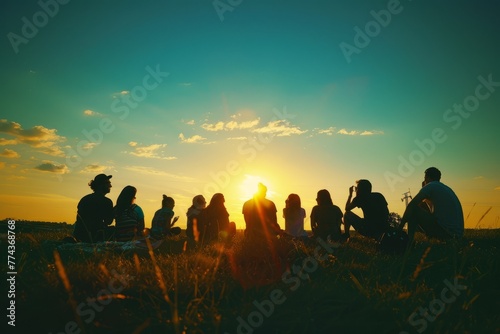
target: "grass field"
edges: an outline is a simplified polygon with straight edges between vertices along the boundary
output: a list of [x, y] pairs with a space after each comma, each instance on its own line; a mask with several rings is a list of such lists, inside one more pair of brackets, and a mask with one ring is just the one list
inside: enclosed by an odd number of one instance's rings
[[[313, 241], [307, 243], [291, 240], [281, 240], [278, 244], [278, 256], [245, 243], [240, 232], [232, 246], [214, 245], [198, 251], [185, 251], [182, 237], [164, 243], [156, 249], [118, 250], [87, 252], [74, 249], [58, 249], [58, 240], [71, 232], [71, 225], [17, 222], [15, 252], [15, 327], [7, 326], [8, 332], [55, 333], [426, 333], [500, 333], [499, 243], [500, 230], [467, 230], [463, 241], [446, 244], [419, 236], [415, 246], [407, 256], [381, 254], [373, 241], [354, 235], [349, 242], [337, 248], [323, 242]], [[3, 258], [2, 266], [7, 273], [7, 225], [4, 221], [1, 225]]]

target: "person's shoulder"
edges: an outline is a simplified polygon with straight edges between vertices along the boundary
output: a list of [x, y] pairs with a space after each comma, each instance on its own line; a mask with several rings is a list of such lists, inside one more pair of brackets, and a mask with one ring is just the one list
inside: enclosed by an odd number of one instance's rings
[[448, 188], [448, 187], [439, 181], [431, 181], [421, 188], [419, 192], [424, 194], [428, 194], [437, 190], [437, 191]]
[[334, 204], [333, 203], [333, 207], [335, 211], [339, 211], [342, 212], [342, 211], [339, 206], [338, 206]]
[[138, 213], [143, 213], [143, 212], [142, 208], [138, 205], [136, 204], [132, 204], [130, 208], [132, 210]]
[[98, 198], [98, 195], [95, 193], [92, 193], [88, 194], [82, 197], [81, 200], [82, 201], [94, 200], [94, 199]]

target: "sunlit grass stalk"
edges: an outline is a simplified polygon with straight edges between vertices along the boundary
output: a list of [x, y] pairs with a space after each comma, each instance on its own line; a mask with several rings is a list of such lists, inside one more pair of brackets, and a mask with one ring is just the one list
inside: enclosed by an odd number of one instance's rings
[[412, 280], [414, 280], [418, 277], [420, 273], [424, 268], [425, 264], [425, 260], [429, 253], [431, 249], [430, 245], [429, 247], [427, 247], [422, 256], [417, 266], [416, 267], [414, 272], [412, 276]]
[[366, 290], [354, 274], [350, 271], [349, 270], [349, 275], [351, 279], [354, 283], [357, 288], [361, 293], [367, 297], [368, 297], [368, 294]]
[[478, 228], [480, 223], [490, 211], [491, 211], [492, 207], [489, 207], [486, 211], [480, 218], [478, 222], [475, 227], [476, 228]]
[[138, 256], [135, 252], [133, 255], [133, 256], [135, 268], [137, 273], [139, 274], [140, 272], [140, 261]]
[[[179, 322], [177, 306], [177, 290], [175, 293], [174, 302], [170, 299], [164, 279], [161, 270], [158, 265], [154, 253], [150, 240], [146, 237], [146, 243], [148, 248], [148, 252], [152, 260], [153, 265], [155, 270], [155, 274], [157, 278], [164, 299], [169, 305], [171, 309], [172, 320], [176, 333], [179, 333], [179, 329], [178, 326]], [[174, 260], [174, 276], [175, 286], [177, 289], [177, 270], [176, 263]]]
[[58, 274], [62, 281], [65, 289], [68, 294], [69, 298], [69, 302], [71, 306], [77, 322], [79, 326], [83, 333], [85, 333], [85, 327], [83, 322], [79, 314], [76, 310], [77, 310], [77, 305], [72, 288], [72, 287], [63, 264], [58, 251], [54, 249], [54, 254], [55, 264], [57, 268]]
[[177, 260], [173, 261], [174, 282], [174, 303], [172, 309], [172, 319], [175, 329], [176, 333], [179, 333], [179, 325], [178, 304], [178, 275]]
[[471, 209], [468, 214], [465, 220], [465, 223], [467, 221], [470, 215], [476, 204], [476, 201], [471, 208]]

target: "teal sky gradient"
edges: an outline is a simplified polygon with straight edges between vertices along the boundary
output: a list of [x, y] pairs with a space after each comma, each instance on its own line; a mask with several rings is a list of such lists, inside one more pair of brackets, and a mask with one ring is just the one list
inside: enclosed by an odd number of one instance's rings
[[[87, 184], [98, 172], [113, 174], [113, 188], [109, 196], [114, 202], [121, 189], [129, 183], [139, 188], [137, 203], [143, 207], [148, 225], [164, 193], [175, 197], [182, 227], [191, 198], [201, 191], [209, 199], [215, 190], [226, 194], [226, 204], [240, 228], [244, 227], [241, 214], [242, 200], [254, 190], [240, 190], [248, 174], [267, 179], [270, 193], [280, 213], [288, 193], [298, 193], [309, 216], [318, 189], [329, 189], [336, 205], [343, 209], [350, 185], [362, 177], [371, 180], [374, 190], [385, 194], [391, 211], [403, 213], [402, 193], [409, 190], [416, 195], [426, 168], [434, 165], [443, 172], [443, 182], [453, 187], [461, 199], [465, 213], [480, 215], [492, 207], [482, 226], [500, 227], [500, 157], [498, 153], [500, 114], [500, 45], [498, 41], [500, 5], [497, 1], [352, 1], [242, 1], [220, 18], [211, 1], [73, 1], [59, 6], [58, 11], [26, 44], [20, 44], [16, 53], [8, 34], [22, 35], [23, 17], [33, 23], [33, 15], [42, 10], [37, 1], [1, 4], [1, 70], [0, 155], [0, 212], [6, 217], [73, 222], [79, 198], [89, 192]], [[342, 51], [341, 42], [355, 46], [356, 26], [363, 30], [374, 18], [370, 11], [383, 12], [393, 5], [400, 10], [348, 61]], [[125, 115], [117, 109], [149, 75], [148, 68], [170, 73]], [[406, 176], [399, 175], [400, 156], [407, 160], [419, 149], [415, 141], [429, 140], [437, 127], [447, 138], [433, 147]], [[479, 91], [488, 95], [470, 115], [445, 119], [446, 111], [476, 93], [481, 77], [497, 84]], [[104, 119], [112, 129], [97, 142], [85, 138], [84, 131], [96, 132]], [[79, 143], [89, 144], [84, 155], [72, 156]], [[237, 164], [228, 180], [216, 179], [228, 171], [227, 164]], [[401, 177], [400, 182], [388, 183], [387, 172]], [[472, 217], [466, 224], [474, 228], [478, 217]], [[14, 130], [16, 122], [24, 131]], [[288, 119], [278, 117], [286, 112]]]

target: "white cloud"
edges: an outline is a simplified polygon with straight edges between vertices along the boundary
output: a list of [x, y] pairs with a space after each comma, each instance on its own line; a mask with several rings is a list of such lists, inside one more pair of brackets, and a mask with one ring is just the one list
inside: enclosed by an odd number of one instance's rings
[[[65, 156], [58, 143], [66, 140], [65, 137], [57, 135], [57, 129], [49, 129], [40, 125], [36, 125], [29, 129], [23, 129], [19, 123], [9, 121], [5, 119], [0, 119], [0, 132], [6, 133], [15, 137], [16, 144], [21, 143], [27, 144], [41, 152], [49, 155], [58, 156]], [[2, 138], [0, 140], [4, 146], [6, 142], [12, 144], [12, 140], [7, 140]]]
[[139, 173], [145, 175], [149, 175], [167, 177], [178, 180], [181, 180], [187, 182], [193, 182], [196, 180], [192, 178], [185, 176], [168, 173], [162, 170], [155, 169], [150, 167], [140, 166], [126, 166], [125, 169], [131, 171]]
[[98, 117], [102, 116], [102, 114], [89, 109], [85, 110], [84, 109], [83, 114], [86, 116], [96, 116], [94, 117], [100, 116]]
[[102, 173], [106, 170], [112, 167], [108, 166], [105, 166], [97, 164], [91, 164], [89, 165], [88, 165], [80, 172], [85, 173], [89, 173], [98, 174]]
[[188, 121], [184, 120], [183, 121], [184, 123], [188, 125], [194, 125], [195, 123], [194, 119], [190, 120], [186, 120]]
[[242, 129], [249, 129], [254, 127], [258, 125], [260, 121], [260, 118], [257, 118], [257, 119], [249, 121], [244, 121], [239, 123], [235, 121], [231, 121], [227, 123], [226, 122], [225, 128], [229, 130]]
[[366, 136], [377, 135], [381, 135], [385, 133], [383, 131], [375, 130], [363, 130], [365, 131], [351, 130], [349, 131], [344, 128], [342, 128], [336, 133], [338, 134], [345, 135], [349, 135], [353, 136], [357, 135]]
[[0, 138], [0, 146], [10, 145], [14, 145], [18, 144], [18, 141], [13, 139], [10, 139]]
[[372, 135], [381, 135], [385, 133], [383, 131], [375, 130], [366, 130], [360, 133], [361, 136], [369, 135], [367, 136]]
[[112, 96], [112, 98], [117, 98], [125, 96], [130, 94], [130, 91], [126, 90], [124, 90], [122, 91], [113, 93]]
[[[232, 120], [226, 123], [222, 121], [217, 122], [212, 124], [208, 123], [201, 124], [201, 126], [204, 130], [213, 132], [218, 131], [229, 131], [236, 130], [249, 129], [254, 127], [258, 125], [261, 119], [259, 118], [253, 120], [247, 121], [238, 122], [234, 120]], [[230, 117], [235, 119], [234, 115]]]
[[227, 140], [231, 140], [238, 141], [247, 140], [248, 138], [244, 136], [240, 136], [242, 137], [228, 137]]
[[340, 129], [337, 133], [337, 134], [346, 135], [355, 135], [359, 134], [359, 131], [355, 131], [355, 130], [348, 131], [344, 128]]
[[168, 160], [174, 160], [178, 158], [171, 156], [163, 156], [161, 152], [163, 148], [167, 147], [167, 144], [154, 144], [147, 146], [140, 146], [135, 142], [130, 142], [128, 146], [134, 147], [134, 151], [130, 152], [130, 154], [138, 157], [149, 158]]
[[266, 126], [252, 130], [252, 132], [261, 133], [267, 133], [274, 134], [277, 136], [284, 136], [299, 135], [303, 134], [307, 132], [307, 130], [301, 130], [300, 127], [291, 126], [288, 121], [282, 120], [270, 121]]
[[0, 157], [1, 156], [8, 158], [17, 158], [21, 156], [15, 151], [10, 149], [5, 149], [0, 153]]
[[330, 127], [326, 129], [319, 129], [317, 130], [318, 134], [324, 134], [330, 136], [334, 134], [335, 128], [336, 127]]
[[224, 130], [224, 122], [220, 121], [214, 124], [211, 124], [205, 123], [200, 126], [207, 131], [219, 131]]
[[62, 164], [58, 164], [54, 162], [48, 161], [44, 161], [43, 163], [35, 167], [35, 169], [36, 169], [43, 172], [47, 172], [59, 174], [64, 174], [69, 173], [69, 170], [66, 165]]
[[202, 143], [207, 139], [199, 135], [195, 135], [191, 137], [186, 138], [183, 133], [180, 133], [178, 137], [181, 141], [183, 143]]

